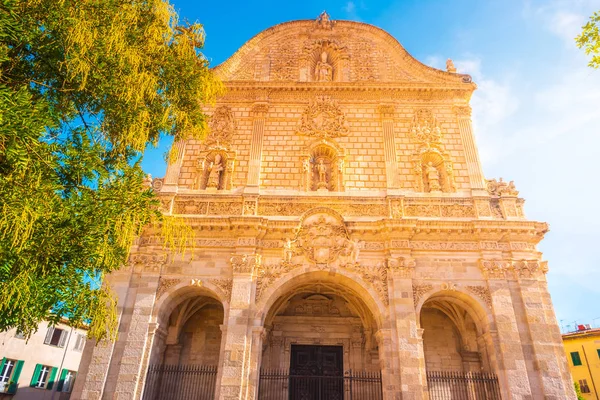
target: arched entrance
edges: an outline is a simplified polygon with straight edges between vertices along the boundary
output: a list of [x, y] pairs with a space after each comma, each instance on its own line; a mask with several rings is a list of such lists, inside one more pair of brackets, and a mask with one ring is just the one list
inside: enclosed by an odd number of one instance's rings
[[281, 287], [264, 315], [265, 338], [263, 346], [258, 398], [262, 400], [339, 399], [349, 398], [360, 399], [382, 399], [381, 372], [383, 351], [378, 340], [379, 322], [367, 304], [370, 296], [363, 291], [356, 291], [343, 283], [351, 279], [337, 274], [332, 275], [320, 270], [298, 276]]
[[466, 294], [453, 290], [448, 290], [433, 294], [424, 302], [420, 310], [420, 325], [423, 337], [423, 345], [429, 395], [431, 400], [470, 399], [500, 400], [500, 390], [493, 366], [493, 345], [490, 339], [490, 326], [488, 316], [485, 311], [476, 301]]
[[158, 311], [156, 317], [158, 326], [153, 343], [143, 396], [143, 400], [184, 399], [191, 398], [205, 400], [213, 400], [215, 396], [218, 368], [222, 347], [221, 342], [221, 326], [224, 320], [224, 307], [216, 295], [205, 288], [186, 286], [170, 294], [166, 300], [157, 303]]

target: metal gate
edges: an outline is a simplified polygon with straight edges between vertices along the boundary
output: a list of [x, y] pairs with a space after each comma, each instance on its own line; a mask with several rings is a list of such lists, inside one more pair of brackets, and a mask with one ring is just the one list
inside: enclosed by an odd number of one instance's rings
[[143, 400], [185, 400], [189, 399], [200, 400], [214, 400], [215, 389], [217, 370], [217, 366], [187, 365], [151, 365], [148, 370], [143, 396]]
[[262, 369], [260, 375], [258, 400], [379, 400], [383, 399], [381, 376], [381, 372], [362, 372], [348, 371], [342, 376], [315, 376], [290, 374], [287, 370], [268, 370]]
[[500, 391], [497, 376], [493, 374], [473, 372], [427, 371], [427, 381], [430, 400], [501, 400]]

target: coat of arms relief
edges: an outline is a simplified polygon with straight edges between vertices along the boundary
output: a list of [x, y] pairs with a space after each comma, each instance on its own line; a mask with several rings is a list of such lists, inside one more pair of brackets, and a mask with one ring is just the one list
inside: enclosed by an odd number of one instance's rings
[[297, 134], [313, 137], [322, 138], [334, 138], [348, 135], [349, 129], [346, 123], [344, 114], [338, 104], [327, 96], [320, 96], [313, 100], [302, 114], [300, 125], [297, 130]]

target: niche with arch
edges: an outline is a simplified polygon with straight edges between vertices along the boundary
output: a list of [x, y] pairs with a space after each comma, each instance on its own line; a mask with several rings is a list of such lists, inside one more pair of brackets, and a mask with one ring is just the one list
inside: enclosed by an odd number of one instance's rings
[[207, 189], [212, 190], [230, 190], [232, 187], [232, 182], [235, 156], [235, 152], [222, 150], [208, 150], [201, 153], [198, 158], [196, 171], [193, 188], [203, 190]]
[[317, 40], [305, 46], [302, 57], [303, 61], [300, 70], [300, 81], [325, 82], [340, 82], [349, 80], [349, 70], [348, 68], [349, 60], [346, 49], [335, 41], [324, 39], [322, 40]]
[[414, 171], [416, 176], [416, 190], [420, 192], [454, 192], [455, 190], [452, 162], [450, 160], [449, 155], [435, 148], [428, 148], [421, 151], [413, 156]]
[[344, 153], [335, 143], [325, 140], [321, 140], [309, 146], [302, 160], [304, 173], [303, 176], [303, 182], [304, 190], [309, 191], [327, 190], [328, 191], [344, 191], [343, 181]]

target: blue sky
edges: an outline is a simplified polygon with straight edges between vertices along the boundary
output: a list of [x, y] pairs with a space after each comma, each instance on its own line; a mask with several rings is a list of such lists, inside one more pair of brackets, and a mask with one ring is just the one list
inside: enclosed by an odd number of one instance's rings
[[[460, 73], [470, 73], [479, 87], [472, 99], [474, 127], [486, 177], [513, 180], [526, 201], [525, 210], [527, 218], [549, 222], [551, 230], [539, 248], [549, 262], [548, 282], [559, 321], [566, 329], [576, 321], [600, 326], [600, 251], [600, 184], [600, 71], [588, 69], [586, 56], [575, 47], [573, 40], [589, 15], [600, 8], [600, 0], [506, 0], [318, 1], [241, 1], [203, 2], [187, 0], [171, 0], [183, 19], [203, 23], [208, 37], [204, 51], [214, 67], [224, 61], [255, 34], [278, 23], [299, 19], [314, 19], [324, 9], [335, 19], [355, 20], [375, 25], [389, 32], [418, 60], [433, 67], [444, 68], [446, 58], [452, 58]], [[165, 166], [162, 155], [169, 143], [165, 140], [158, 149], [149, 152], [144, 162], [144, 168], [154, 176], [164, 176]]]

